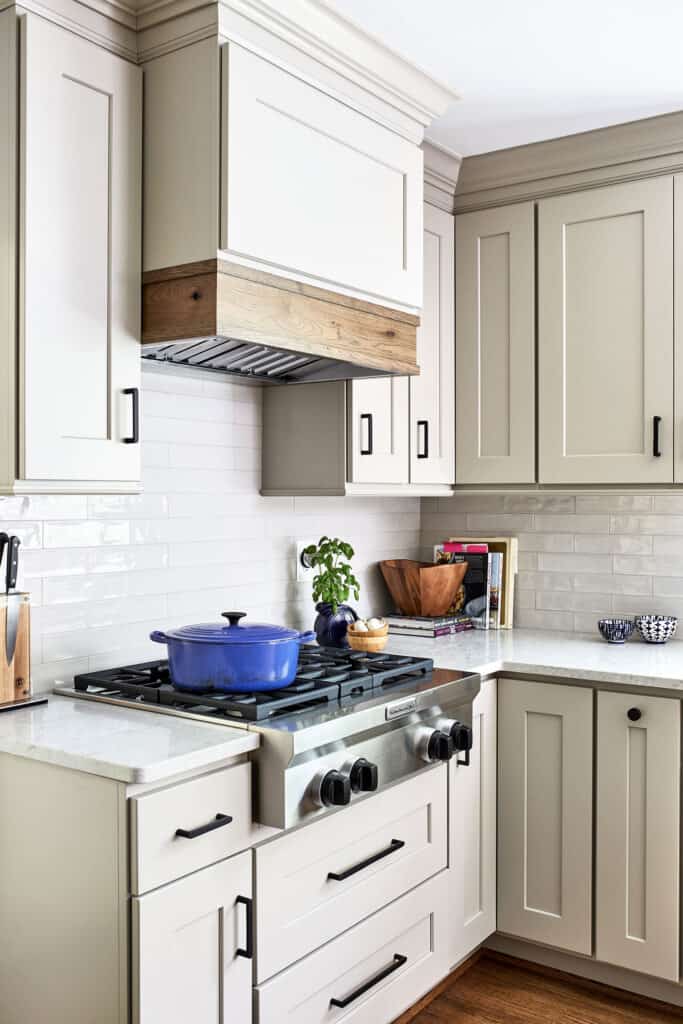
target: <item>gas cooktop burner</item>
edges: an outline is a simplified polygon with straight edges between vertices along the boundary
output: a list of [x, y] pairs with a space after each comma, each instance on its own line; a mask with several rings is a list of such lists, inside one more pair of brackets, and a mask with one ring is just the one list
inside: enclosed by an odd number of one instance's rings
[[154, 704], [212, 717], [259, 722], [284, 713], [290, 714], [341, 699], [357, 697], [367, 692], [405, 682], [412, 676], [420, 677], [432, 671], [432, 659], [307, 646], [301, 648], [297, 674], [293, 683], [283, 689], [259, 693], [187, 693], [175, 689], [171, 681], [167, 661], [154, 661], [77, 675], [74, 681], [76, 691], [110, 699], [123, 698], [147, 705]]

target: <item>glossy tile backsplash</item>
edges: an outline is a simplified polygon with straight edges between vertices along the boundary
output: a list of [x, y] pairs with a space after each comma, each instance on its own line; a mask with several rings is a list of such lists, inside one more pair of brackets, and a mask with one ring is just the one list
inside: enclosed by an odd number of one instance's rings
[[163, 649], [148, 640], [150, 629], [218, 618], [228, 608], [246, 611], [251, 618], [310, 627], [313, 613], [309, 585], [294, 582], [295, 540], [317, 540], [322, 533], [342, 536], [354, 544], [362, 591], [359, 611], [384, 610], [387, 598], [374, 563], [381, 558], [417, 555], [420, 514], [418, 498], [264, 498], [260, 496], [261, 390], [219, 378], [172, 376], [146, 368], [143, 373], [143, 494], [135, 496], [0, 497], [0, 528], [18, 533], [22, 541], [19, 585], [32, 593], [32, 665], [35, 690], [49, 689], [55, 679], [69, 680], [76, 671], [163, 656]]
[[[537, 494], [468, 494], [446, 499], [423, 499], [421, 543], [424, 557], [428, 556], [433, 544], [451, 535], [515, 535], [519, 537], [520, 569], [517, 584], [515, 621], [517, 626], [552, 630], [595, 631], [597, 618], [613, 615], [632, 616], [651, 612], [683, 616], [683, 494]], [[683, 639], [683, 625], [677, 637]]]

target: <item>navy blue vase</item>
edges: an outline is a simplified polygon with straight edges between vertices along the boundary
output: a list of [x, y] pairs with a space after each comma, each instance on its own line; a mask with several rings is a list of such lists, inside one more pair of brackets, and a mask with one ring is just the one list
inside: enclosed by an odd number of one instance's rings
[[319, 646], [345, 648], [349, 646], [347, 638], [347, 630], [349, 623], [355, 622], [358, 618], [357, 613], [349, 606], [343, 604], [337, 605], [337, 611], [333, 614], [332, 604], [321, 602], [316, 605], [317, 616], [314, 623], [314, 628]]

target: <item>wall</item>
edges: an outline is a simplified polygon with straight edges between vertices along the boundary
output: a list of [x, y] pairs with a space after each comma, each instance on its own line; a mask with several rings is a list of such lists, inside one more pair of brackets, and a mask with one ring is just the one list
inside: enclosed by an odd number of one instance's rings
[[164, 649], [148, 641], [150, 629], [217, 619], [224, 609], [248, 611], [250, 618], [309, 628], [314, 616], [309, 584], [295, 583], [293, 547], [297, 539], [316, 541], [322, 533], [342, 536], [354, 543], [361, 588], [360, 611], [385, 610], [387, 597], [374, 564], [380, 558], [416, 555], [419, 536], [419, 499], [263, 498], [259, 495], [261, 389], [235, 384], [224, 378], [173, 376], [147, 369], [143, 372], [143, 495], [135, 496], [0, 497], [0, 528], [20, 535], [22, 541], [19, 585], [32, 594], [32, 668], [35, 690], [48, 690], [55, 679], [68, 680], [77, 672], [164, 656]]
[[421, 543], [424, 557], [431, 557], [431, 546], [449, 536], [463, 534], [519, 536], [520, 568], [517, 587], [515, 624], [521, 627], [593, 632], [598, 617], [652, 613], [674, 614], [683, 617], [683, 494], [470, 494], [446, 499], [423, 499]]

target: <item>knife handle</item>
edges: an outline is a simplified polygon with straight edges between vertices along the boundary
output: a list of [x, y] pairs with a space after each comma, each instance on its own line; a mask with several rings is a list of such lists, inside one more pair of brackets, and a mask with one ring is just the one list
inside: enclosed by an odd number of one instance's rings
[[20, 543], [20, 538], [16, 536], [10, 536], [9, 541], [6, 577], [6, 591], [8, 592], [16, 587], [18, 571], [18, 556]]

